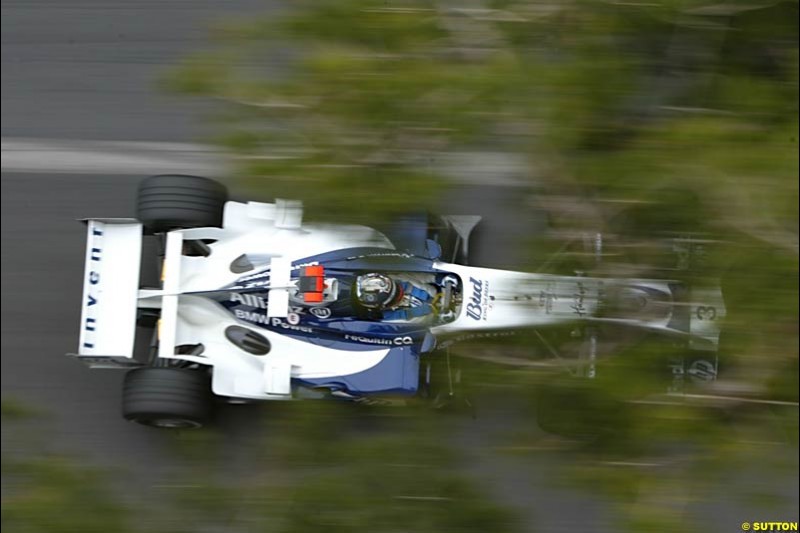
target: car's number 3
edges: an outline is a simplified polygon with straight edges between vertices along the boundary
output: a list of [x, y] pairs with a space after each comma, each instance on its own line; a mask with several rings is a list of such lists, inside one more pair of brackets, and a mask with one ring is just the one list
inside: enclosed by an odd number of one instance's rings
[[711, 306], [700, 306], [696, 308], [696, 315], [697, 319], [702, 320], [715, 320], [717, 316], [717, 312], [715, 307]]

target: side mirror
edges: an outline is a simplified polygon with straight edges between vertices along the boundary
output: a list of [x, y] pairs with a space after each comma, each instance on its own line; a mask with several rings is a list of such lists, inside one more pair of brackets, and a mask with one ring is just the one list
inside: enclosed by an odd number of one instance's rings
[[431, 239], [426, 239], [426, 254], [428, 258], [432, 260], [436, 260], [440, 258], [442, 253], [442, 249], [441, 245], [437, 242]]
[[428, 353], [433, 351], [436, 347], [437, 341], [435, 336], [429, 332], [427, 332], [422, 342], [420, 349], [420, 353]]

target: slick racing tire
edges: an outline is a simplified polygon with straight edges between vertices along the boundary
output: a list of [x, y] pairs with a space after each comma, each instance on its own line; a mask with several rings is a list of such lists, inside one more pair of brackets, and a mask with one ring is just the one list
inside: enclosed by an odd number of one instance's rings
[[210, 376], [204, 371], [174, 368], [140, 368], [128, 372], [124, 379], [122, 403], [122, 415], [128, 420], [150, 426], [162, 428], [194, 428], [203, 426], [210, 419], [212, 404], [212, 397]]
[[187, 175], [158, 175], [147, 178], [140, 183], [137, 209], [138, 219], [151, 231], [156, 233], [178, 228], [211, 227], [220, 227], [222, 223], [223, 208], [227, 198], [227, 190], [222, 184], [206, 178]]

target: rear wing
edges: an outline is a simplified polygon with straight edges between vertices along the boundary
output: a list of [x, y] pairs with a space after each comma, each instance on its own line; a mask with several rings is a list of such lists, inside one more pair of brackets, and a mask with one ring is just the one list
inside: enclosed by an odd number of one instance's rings
[[137, 364], [133, 359], [136, 327], [141, 251], [142, 247], [142, 224], [134, 219], [88, 219], [87, 224], [87, 240], [78, 353], [73, 355], [94, 367], [116, 367]]
[[[183, 252], [183, 240], [208, 234], [208, 227], [167, 232], [166, 237], [164, 259], [162, 271], [162, 290], [147, 290], [139, 291], [139, 298], [160, 298], [160, 319], [158, 329], [158, 357], [165, 359], [176, 358], [175, 349], [177, 344], [179, 325], [178, 312], [180, 295], [183, 294], [181, 285]], [[289, 310], [289, 294], [287, 289], [291, 275], [291, 261], [281, 257], [271, 258], [271, 285], [276, 287], [269, 290], [268, 317], [287, 317]], [[134, 310], [137, 305], [134, 300]], [[179, 359], [186, 358], [179, 355]]]

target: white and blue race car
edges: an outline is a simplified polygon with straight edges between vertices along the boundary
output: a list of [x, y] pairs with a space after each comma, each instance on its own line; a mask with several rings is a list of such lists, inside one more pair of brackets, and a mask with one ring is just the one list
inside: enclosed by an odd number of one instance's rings
[[[208, 420], [214, 395], [235, 401], [278, 400], [319, 396], [354, 400], [415, 395], [425, 383], [427, 361], [438, 357], [440, 347], [469, 334], [568, 324], [621, 324], [683, 339], [695, 349], [715, 351], [725, 310], [718, 289], [695, 292], [671, 281], [560, 276], [490, 269], [464, 265], [471, 233], [480, 217], [441, 216], [435, 225], [416, 224], [392, 236], [364, 226], [304, 224], [301, 205], [291, 200], [266, 203], [228, 201], [223, 185], [196, 176], [166, 175], [144, 179], [139, 190], [138, 219], [89, 219], [78, 358], [94, 368], [128, 368], [123, 391], [123, 414], [127, 419], [159, 427], [194, 427]], [[142, 288], [141, 273], [155, 258], [162, 265], [160, 282]], [[150, 239], [159, 243], [155, 253], [146, 253]]]

